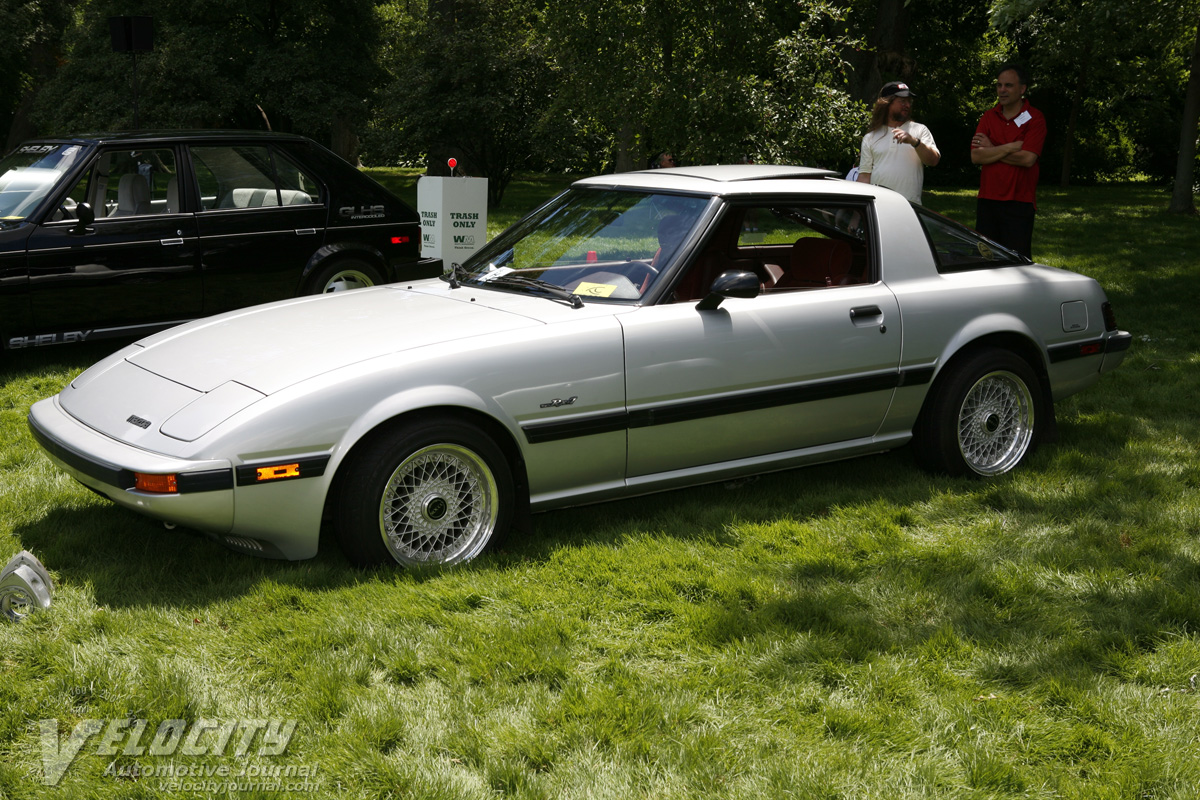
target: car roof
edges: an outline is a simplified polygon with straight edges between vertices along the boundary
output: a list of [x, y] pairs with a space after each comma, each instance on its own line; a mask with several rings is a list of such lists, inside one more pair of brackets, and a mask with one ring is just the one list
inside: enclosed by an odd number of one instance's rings
[[786, 165], [748, 164], [731, 165], [711, 165], [638, 171], [589, 177], [575, 182], [573, 186], [583, 188], [629, 188], [702, 193], [707, 194], [759, 194], [772, 191], [805, 192], [875, 195], [872, 185], [842, 180], [840, 173], [825, 169]]
[[102, 132], [84, 133], [58, 137], [38, 137], [30, 141], [50, 143], [69, 143], [93, 146], [116, 143], [172, 143], [180, 141], [244, 140], [285, 141], [301, 142], [310, 140], [300, 135], [268, 131], [240, 130], [197, 129], [193, 130], [165, 130]]

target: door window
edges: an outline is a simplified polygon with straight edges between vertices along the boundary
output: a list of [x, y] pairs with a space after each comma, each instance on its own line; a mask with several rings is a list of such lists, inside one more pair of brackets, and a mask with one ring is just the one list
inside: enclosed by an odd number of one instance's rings
[[68, 195], [68, 207], [80, 202], [90, 203], [97, 218], [138, 216], [180, 213], [180, 209], [175, 156], [173, 148], [154, 148], [141, 150], [110, 150], [102, 153], [93, 168], [76, 185]]
[[230, 146], [207, 146], [191, 148], [192, 158], [200, 191], [202, 209], [242, 209], [310, 204], [320, 202], [320, 194], [317, 182], [311, 175], [290, 160], [264, 146], [234, 145]]

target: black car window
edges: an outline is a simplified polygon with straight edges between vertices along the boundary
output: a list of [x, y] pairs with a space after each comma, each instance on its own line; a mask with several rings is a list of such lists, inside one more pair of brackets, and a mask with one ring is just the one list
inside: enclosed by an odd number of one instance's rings
[[279, 151], [275, 149], [275, 163], [281, 198], [284, 205], [295, 205], [321, 202], [321, 193], [320, 186], [314, 177], [308, 172]]
[[1030, 263], [1028, 259], [947, 218], [920, 207], [914, 206], [934, 254], [939, 272], [949, 272], [990, 268]]
[[91, 169], [68, 194], [67, 206], [83, 202], [90, 203], [97, 218], [113, 218], [178, 213], [182, 211], [179, 200], [175, 153], [172, 148], [150, 148], [146, 149], [113, 149], [102, 152]]
[[202, 209], [249, 208], [280, 205], [269, 148], [265, 146], [236, 145], [232, 146], [200, 146], [191, 148], [192, 159], [200, 192]]
[[192, 159], [200, 192], [202, 209], [244, 209], [321, 203], [319, 184], [311, 175], [288, 158], [266, 146], [231, 145], [227, 146], [197, 146], [191, 148]]

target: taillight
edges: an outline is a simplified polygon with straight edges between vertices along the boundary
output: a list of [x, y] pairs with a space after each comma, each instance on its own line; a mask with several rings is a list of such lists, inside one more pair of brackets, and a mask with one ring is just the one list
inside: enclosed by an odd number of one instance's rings
[[1106, 331], [1110, 332], [1115, 331], [1119, 328], [1116, 322], [1115, 313], [1110, 302], [1106, 302], [1102, 304], [1102, 313]]

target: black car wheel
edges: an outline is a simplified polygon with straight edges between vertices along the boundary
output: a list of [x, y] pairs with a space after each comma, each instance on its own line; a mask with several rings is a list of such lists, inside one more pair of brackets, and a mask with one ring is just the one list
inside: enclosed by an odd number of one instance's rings
[[383, 283], [383, 278], [376, 268], [365, 262], [355, 259], [343, 259], [320, 270], [306, 285], [306, 294], [330, 293], [374, 286]]
[[937, 386], [914, 432], [914, 447], [919, 462], [926, 468], [954, 475], [972, 474], [982, 476], [1000, 475], [1014, 469], [1033, 449], [1036, 443], [1040, 416], [1038, 406], [1042, 394], [1035, 374], [1025, 361], [1011, 352], [995, 349], [986, 349], [970, 355]]
[[512, 474], [506, 458], [493, 441], [476, 428], [453, 419], [441, 417], [410, 422], [383, 432], [349, 463], [337, 500], [336, 526], [339, 541], [347, 556], [357, 565], [368, 566], [393, 560], [402, 565], [447, 565], [468, 561], [499, 540], [507, 530], [513, 515], [514, 489]]

